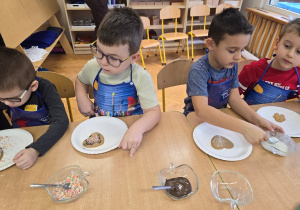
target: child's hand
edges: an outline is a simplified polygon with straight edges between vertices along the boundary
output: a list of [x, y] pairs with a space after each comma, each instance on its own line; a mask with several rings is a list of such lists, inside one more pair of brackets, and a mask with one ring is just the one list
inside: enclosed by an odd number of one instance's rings
[[13, 160], [14, 162], [17, 166], [18, 167], [22, 169], [27, 169], [31, 167], [35, 162], [39, 154], [36, 150], [32, 148], [27, 148], [29, 149], [24, 149], [17, 153]]
[[283, 129], [284, 128], [282, 128], [279, 126], [263, 118], [258, 122], [257, 126], [258, 126], [264, 130], [266, 131], [275, 132], [279, 132], [284, 134], [285, 133]]
[[127, 132], [125, 134], [119, 146], [119, 148], [122, 148], [126, 150], [126, 149], [130, 150], [130, 152], [129, 156], [132, 157], [136, 152], [138, 148], [139, 147], [142, 140], [142, 136], [143, 136], [141, 132], [138, 132], [134, 130], [129, 128]]
[[88, 117], [86, 116], [91, 116], [95, 114], [94, 109], [94, 104], [90, 99], [86, 97], [86, 98], [77, 99], [78, 101], [78, 106], [79, 110], [82, 114], [83, 116]]
[[247, 126], [248, 127], [245, 127], [241, 133], [250, 144], [255, 144], [259, 143], [263, 141], [267, 141], [268, 139], [266, 132], [260, 128], [252, 124], [248, 123]]

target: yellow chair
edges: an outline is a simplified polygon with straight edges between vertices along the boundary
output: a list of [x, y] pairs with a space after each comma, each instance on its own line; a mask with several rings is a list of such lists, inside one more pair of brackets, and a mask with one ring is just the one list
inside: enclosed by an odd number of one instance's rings
[[187, 82], [187, 78], [190, 68], [193, 63], [192, 61], [188, 60], [177, 60], [170, 63], [161, 69], [157, 76], [157, 89], [162, 91], [163, 112], [165, 112], [165, 88], [171, 87], [179, 85], [186, 84]]
[[236, 7], [230, 4], [226, 3], [222, 4], [221, 4], [216, 7], [216, 14], [221, 13], [224, 9], [231, 8], [236, 8]]
[[143, 48], [147, 48], [149, 49], [148, 52], [147, 57], [149, 57], [149, 55], [151, 47], [157, 46], [156, 47], [156, 52], [155, 56], [157, 56], [157, 51], [159, 48], [160, 59], [161, 57], [161, 61], [163, 64], [162, 58], [160, 46], [160, 42], [158, 40], [150, 39], [149, 37], [149, 33], [150, 19], [148, 17], [144, 17], [142, 16], [140, 17], [143, 23], [144, 29], [148, 30], [147, 31], [147, 39], [143, 39], [140, 46], [140, 50], [141, 58], [144, 70], [145, 68], [146, 70], [145, 66], [142, 51]]
[[72, 112], [71, 105], [69, 98], [75, 97], [75, 93], [74, 86], [73, 82], [68, 78], [64, 76], [54, 72], [44, 71], [38, 71], [37, 74], [38, 77], [41, 77], [48, 80], [56, 86], [57, 91], [61, 98], [66, 98], [67, 102], [68, 109], [71, 122], [73, 122], [73, 116]]
[[[177, 54], [182, 39], [185, 39], [187, 44], [187, 58], [189, 59], [188, 40], [188, 35], [184, 33], [180, 32], [177, 32], [177, 18], [181, 17], [180, 16], [180, 9], [174, 6], [166, 6], [160, 10], [160, 18], [162, 21], [162, 35], [159, 36], [158, 40], [162, 40], [163, 47], [164, 61], [162, 64], [162, 65], [166, 65], [165, 47], [164, 44], [165, 41], [169, 41], [180, 40], [180, 41], [177, 48]], [[167, 19], [175, 19], [175, 32], [169, 33], [164, 33], [164, 20], [166, 20]]]
[[[206, 17], [210, 15], [210, 8], [206, 5], [202, 5], [198, 4], [200, 5], [195, 5], [190, 9], [191, 23], [191, 31], [187, 34], [191, 36], [192, 52], [192, 60], [194, 60], [194, 56], [193, 39], [195, 37], [207, 37], [208, 35], [208, 29], [206, 29]], [[193, 25], [194, 17], [204, 17], [203, 28], [204, 29], [200, 29], [194, 30]]]

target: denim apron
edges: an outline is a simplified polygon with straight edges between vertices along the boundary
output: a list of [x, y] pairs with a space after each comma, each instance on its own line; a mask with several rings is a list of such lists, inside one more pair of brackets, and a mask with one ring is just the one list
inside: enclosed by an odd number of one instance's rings
[[99, 75], [102, 70], [102, 67], [99, 71], [95, 79], [93, 84], [93, 88], [95, 100], [94, 99], [95, 111], [95, 116], [107, 116], [116, 117], [134, 115], [143, 114], [143, 111], [140, 105], [137, 94], [136, 88], [132, 80], [132, 67], [131, 65], [130, 82], [124, 82], [120, 84], [114, 85], [104, 84], [100, 82]]
[[298, 81], [297, 90], [286, 90], [282, 88], [275, 86], [272, 85], [262, 80], [263, 77], [271, 65], [274, 60], [274, 58], [270, 63], [265, 70], [263, 74], [256, 84], [248, 92], [243, 95], [245, 95], [244, 99], [249, 105], [260, 104], [268, 103], [281, 102], [293, 97], [293, 96], [297, 95], [299, 87], [299, 76], [296, 66], [295, 68], [296, 74], [297, 72]]
[[[36, 111], [26, 111], [19, 108], [18, 107], [10, 108], [10, 115], [12, 123], [12, 125], [14, 128], [25, 127], [33, 126], [48, 125], [49, 123], [49, 112], [44, 103], [43, 104], [42, 108]], [[42, 100], [43, 102], [43, 98], [37, 91], [35, 92]]]
[[[212, 83], [207, 82], [208, 98], [208, 105], [212, 106], [218, 109], [226, 107], [228, 102], [229, 96], [230, 91], [233, 83], [233, 68], [231, 68], [231, 77], [227, 78], [227, 80], [221, 83], [217, 84], [210, 84]], [[184, 114], [186, 115], [190, 112], [194, 111], [194, 108], [192, 104], [192, 103], [191, 99], [190, 101], [186, 102], [186, 106], [184, 108]], [[211, 73], [210, 69], [212, 68], [209, 63], [208, 57], [207, 55], [206, 62], [209, 68], [209, 70], [208, 81], [210, 77]]]

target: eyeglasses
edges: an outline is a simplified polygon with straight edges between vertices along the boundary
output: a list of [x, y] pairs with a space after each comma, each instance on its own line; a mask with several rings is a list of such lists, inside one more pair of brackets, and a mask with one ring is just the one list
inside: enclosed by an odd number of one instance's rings
[[13, 102], [21, 102], [22, 99], [27, 92], [30, 87], [30, 85], [31, 85], [33, 81], [29, 83], [29, 84], [24, 91], [20, 97], [16, 98], [0, 98], [1, 103], [2, 102], [6, 101]]
[[107, 55], [100, 51], [96, 44], [97, 39], [96, 41], [95, 41], [90, 45], [91, 51], [94, 57], [98, 59], [102, 59], [105, 56], [108, 63], [113, 67], [118, 68], [121, 64], [123, 62], [132, 57], [134, 55], [131, 55], [128, 57], [124, 59], [122, 59], [122, 60], [109, 55]]

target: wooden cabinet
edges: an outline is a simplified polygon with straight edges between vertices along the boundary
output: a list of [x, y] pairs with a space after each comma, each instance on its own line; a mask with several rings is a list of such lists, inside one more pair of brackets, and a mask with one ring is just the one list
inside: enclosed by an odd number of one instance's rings
[[90, 8], [85, 4], [69, 4], [69, 0], [64, 0], [64, 6], [66, 14], [67, 22], [69, 28], [71, 41], [72, 47], [73, 45], [74, 54], [91, 54], [90, 47], [90, 43], [94, 41], [96, 38], [95, 29], [95, 25], [93, 25], [93, 17]]
[[20, 44], [28, 37], [33, 33], [38, 31], [45, 30], [49, 26], [58, 27], [63, 29], [62, 33], [61, 33], [53, 43], [53, 44], [46, 48], [45, 49], [48, 53], [44, 55], [42, 60], [34, 62], [33, 63], [36, 70], [43, 62], [47, 57], [58, 41], [60, 42], [66, 54], [73, 54], [72, 49], [64, 33], [64, 27], [61, 26], [56, 17], [56, 13], [60, 10], [56, 0], [12, 0], [10, 1], [2, 1], [0, 9], [0, 33], [5, 43], [6, 47], [14, 48], [26, 54]]

